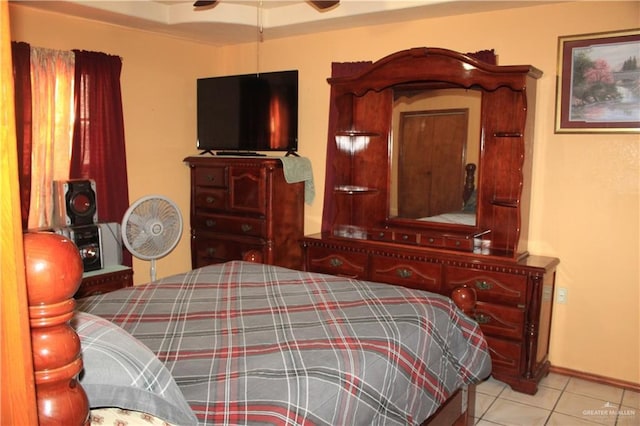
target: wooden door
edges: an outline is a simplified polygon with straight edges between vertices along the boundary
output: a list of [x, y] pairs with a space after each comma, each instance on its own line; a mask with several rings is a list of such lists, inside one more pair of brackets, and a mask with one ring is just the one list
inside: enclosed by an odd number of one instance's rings
[[468, 111], [464, 109], [453, 109], [451, 110], [416, 111], [402, 113], [400, 120], [400, 135], [398, 179], [398, 216], [405, 218], [421, 218], [461, 210], [463, 205], [462, 193], [464, 184], [464, 168], [467, 131]]

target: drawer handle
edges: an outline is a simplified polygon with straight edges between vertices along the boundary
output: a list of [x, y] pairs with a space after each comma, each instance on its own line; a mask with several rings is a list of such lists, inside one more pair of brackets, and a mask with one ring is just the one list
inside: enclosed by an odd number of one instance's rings
[[215, 181], [215, 177], [211, 175], [206, 175], [206, 180], [210, 182], [214, 182]]
[[329, 262], [332, 267], [340, 267], [344, 264], [343, 263], [340, 259], [336, 258], [331, 258]]
[[487, 324], [491, 321], [491, 317], [487, 315], [481, 314], [476, 314], [474, 317], [475, 321], [479, 324]]
[[383, 238], [385, 235], [385, 233], [381, 231], [382, 232], [379, 232], [378, 236], [380, 237], [378, 238]]
[[408, 278], [412, 276], [412, 271], [405, 268], [400, 268], [402, 269], [397, 269], [396, 272], [399, 277], [404, 279]]
[[209, 220], [206, 220], [206, 226], [209, 227], [215, 227], [216, 225], [216, 221], [211, 219], [207, 219]]
[[214, 204], [215, 202], [215, 197], [211, 196], [207, 196], [206, 198], [206, 202], [210, 204]]
[[401, 236], [402, 240], [406, 240], [405, 241], [409, 239], [409, 236], [406, 234], [405, 234]]
[[480, 290], [488, 290], [492, 289], [493, 285], [492, 284], [485, 281], [476, 281], [476, 288], [478, 288]]
[[428, 237], [428, 242], [430, 243], [434, 243], [435, 241], [436, 240], [432, 237], [430, 237], [429, 239]]
[[242, 224], [241, 227], [242, 232], [246, 233], [252, 230], [254, 228], [249, 224]]
[[206, 252], [207, 252], [208, 255], [212, 257], [213, 256], [215, 255], [216, 251], [216, 250], [217, 249], [209, 247], [211, 248], [207, 248]]

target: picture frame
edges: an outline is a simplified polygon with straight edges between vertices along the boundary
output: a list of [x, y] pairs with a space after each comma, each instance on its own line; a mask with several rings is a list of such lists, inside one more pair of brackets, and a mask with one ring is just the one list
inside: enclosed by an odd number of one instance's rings
[[558, 61], [555, 133], [640, 133], [640, 28], [613, 32], [565, 36], [559, 36], [558, 41]]

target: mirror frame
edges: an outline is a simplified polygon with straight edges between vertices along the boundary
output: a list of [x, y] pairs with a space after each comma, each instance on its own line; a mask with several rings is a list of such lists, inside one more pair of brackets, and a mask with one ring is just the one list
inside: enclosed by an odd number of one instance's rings
[[[535, 81], [543, 75], [541, 71], [529, 65], [500, 66], [478, 60], [468, 55], [446, 49], [422, 47], [396, 52], [373, 63], [356, 75], [327, 79], [332, 87], [331, 99], [338, 112], [336, 121], [329, 130], [333, 137], [357, 137], [363, 135], [372, 139], [367, 148], [356, 152], [340, 152], [334, 165], [338, 177], [335, 181], [370, 189], [350, 198], [335, 187], [336, 206], [331, 214], [334, 218], [333, 228], [348, 226], [364, 231], [369, 239], [379, 238], [394, 242], [403, 242], [396, 236], [404, 234], [405, 240], [420, 242], [422, 234], [429, 234], [427, 239], [443, 239], [445, 248], [468, 250], [475, 236], [490, 235], [492, 242], [492, 254], [504, 257], [518, 257], [526, 253], [530, 196], [531, 153], [533, 137], [533, 113], [535, 102]], [[481, 113], [480, 159], [476, 173], [477, 201], [476, 226], [419, 222], [411, 219], [389, 218], [390, 149], [393, 91], [397, 86], [403, 89], [446, 88], [450, 87], [482, 90]], [[387, 176], [382, 176], [379, 169], [387, 167]]]

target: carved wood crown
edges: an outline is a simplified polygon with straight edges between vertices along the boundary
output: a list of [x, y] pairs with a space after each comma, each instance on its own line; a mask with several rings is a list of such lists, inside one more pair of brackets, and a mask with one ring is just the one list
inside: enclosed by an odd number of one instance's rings
[[387, 56], [375, 62], [371, 66], [359, 73], [345, 77], [329, 78], [328, 82], [337, 90], [337, 94], [350, 93], [357, 96], [363, 96], [368, 90], [380, 91], [393, 86], [415, 82], [444, 82], [467, 88], [478, 86], [485, 90], [492, 91], [504, 86], [516, 91], [525, 91], [526, 84], [524, 76], [538, 78], [542, 76], [542, 71], [530, 65], [521, 65], [501, 66], [490, 64], [467, 55], [446, 49], [421, 47], [400, 51]]

